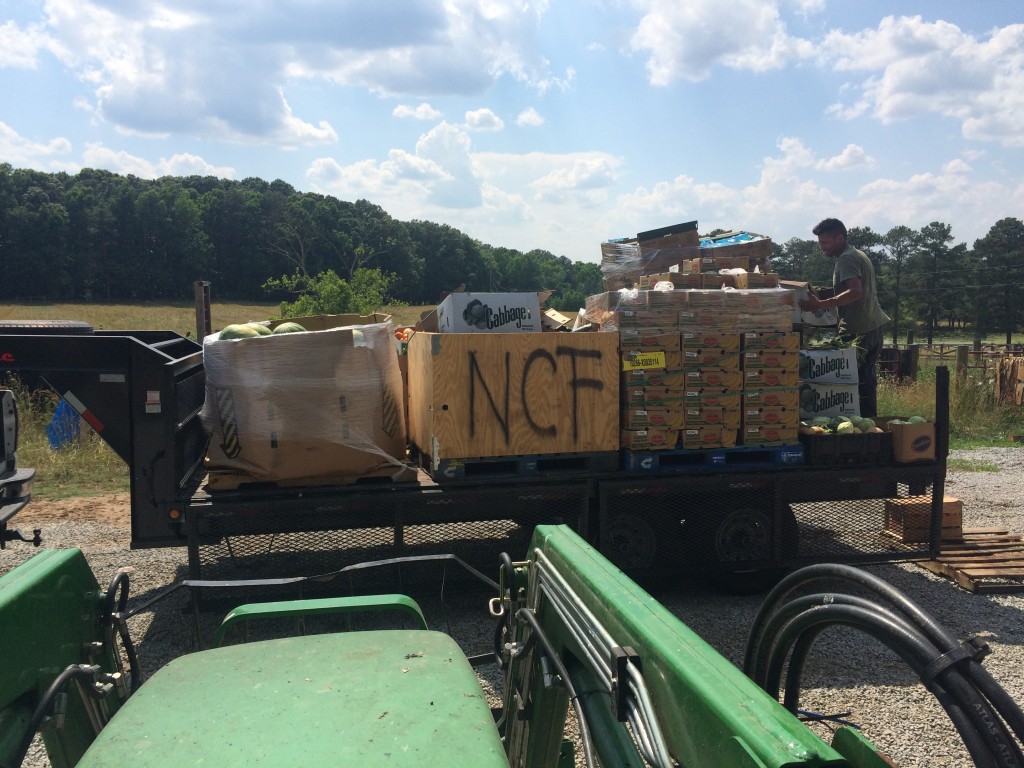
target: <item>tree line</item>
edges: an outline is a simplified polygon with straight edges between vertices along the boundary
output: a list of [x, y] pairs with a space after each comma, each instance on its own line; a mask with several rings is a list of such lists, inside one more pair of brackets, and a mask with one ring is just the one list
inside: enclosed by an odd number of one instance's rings
[[[87, 168], [75, 174], [41, 172], [0, 163], [0, 298], [10, 301], [178, 301], [191, 296], [194, 280], [210, 280], [220, 299], [248, 302], [288, 301], [329, 272], [345, 284], [366, 280], [366, 271], [379, 271], [386, 301], [416, 305], [436, 303], [442, 294], [463, 285], [473, 291], [554, 291], [550, 305], [571, 312], [604, 288], [599, 264], [574, 261], [544, 250], [521, 251], [482, 243], [449, 226], [421, 220], [399, 221], [375, 204], [298, 191], [285, 182], [251, 178], [235, 181], [206, 176], [170, 177], [149, 180]], [[1024, 223], [1004, 217], [970, 248], [955, 242], [950, 226], [936, 221], [918, 230], [898, 225], [882, 235], [865, 226], [850, 228], [849, 241], [869, 255], [877, 271], [880, 302], [894, 321], [890, 327], [894, 340], [912, 328], [922, 328], [929, 340], [938, 329], [970, 329], [978, 336], [1005, 332], [1007, 345], [1024, 320], [1024, 304], [1017, 296], [1024, 273]], [[820, 251], [815, 240], [794, 239], [773, 245], [772, 267], [783, 278], [831, 286], [833, 262]]]
[[259, 302], [295, 299], [294, 291], [328, 270], [347, 282], [362, 270], [378, 270], [387, 280], [387, 300], [415, 305], [436, 303], [442, 293], [464, 285], [472, 291], [555, 291], [555, 306], [582, 306], [586, 296], [602, 291], [600, 265], [573, 261], [543, 250], [521, 251], [482, 243], [449, 226], [426, 221], [399, 221], [368, 200], [349, 202], [325, 195], [299, 192], [285, 182], [249, 178], [237, 181], [208, 177], [164, 177], [152, 181], [88, 168], [74, 175], [19, 169], [0, 162], [0, 262], [4, 265], [0, 299], [27, 301], [177, 301], [192, 295], [195, 280], [210, 281], [219, 299]]

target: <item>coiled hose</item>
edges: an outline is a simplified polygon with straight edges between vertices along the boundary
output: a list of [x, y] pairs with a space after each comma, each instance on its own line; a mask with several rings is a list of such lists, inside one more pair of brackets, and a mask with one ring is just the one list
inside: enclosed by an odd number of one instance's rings
[[[957, 730], [973, 760], [978, 768], [1024, 766], [1024, 712], [980, 664], [989, 647], [974, 637], [961, 641], [900, 591], [878, 577], [854, 567], [836, 564], [823, 564], [806, 567], [785, 577], [768, 595], [755, 617], [745, 650], [744, 673], [777, 699], [788, 657], [783, 706], [796, 714], [803, 667], [816, 638], [829, 626], [844, 625], [863, 631], [888, 646], [913, 669], [927, 689], [934, 694]], [[786, 602], [792, 593], [822, 581], [844, 583], [872, 594], [872, 599], [835, 591], [798, 597]]]

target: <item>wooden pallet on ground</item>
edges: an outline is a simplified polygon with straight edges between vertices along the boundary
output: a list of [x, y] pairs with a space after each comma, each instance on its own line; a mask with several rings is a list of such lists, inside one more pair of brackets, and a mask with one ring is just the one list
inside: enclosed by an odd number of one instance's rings
[[934, 573], [951, 579], [964, 589], [974, 593], [1015, 593], [1024, 592], [1024, 536], [1008, 532], [1005, 528], [976, 528], [964, 530], [961, 540], [943, 542], [938, 556], [935, 560], [921, 561], [920, 565]]

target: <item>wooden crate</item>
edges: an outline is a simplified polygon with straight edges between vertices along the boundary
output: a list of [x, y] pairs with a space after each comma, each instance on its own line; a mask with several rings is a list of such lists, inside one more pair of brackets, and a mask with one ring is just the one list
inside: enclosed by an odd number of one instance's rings
[[445, 459], [602, 452], [619, 450], [619, 368], [618, 333], [435, 334], [417, 332], [408, 346], [410, 440], [434, 465]]
[[[901, 498], [891, 498], [885, 500], [885, 531], [900, 538], [904, 543], [925, 542], [930, 539], [931, 495], [923, 495]], [[944, 541], [959, 540], [962, 536], [962, 500], [949, 496], [944, 496], [940, 539]]]

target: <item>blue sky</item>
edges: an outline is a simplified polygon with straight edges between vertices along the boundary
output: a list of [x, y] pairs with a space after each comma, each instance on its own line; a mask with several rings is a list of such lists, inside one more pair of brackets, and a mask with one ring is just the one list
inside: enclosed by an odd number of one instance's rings
[[809, 237], [812, 225], [828, 215], [884, 233], [894, 225], [950, 224], [955, 241], [971, 244], [1001, 218], [1024, 217], [1024, 8], [1018, 0], [912, 2], [857, 0], [444, 0], [0, 0], [0, 161], [44, 171], [75, 172], [86, 166], [149, 178], [193, 174], [285, 180], [297, 189], [378, 203], [394, 217], [447, 223], [484, 242], [524, 250], [542, 248], [574, 260], [599, 261], [602, 240], [696, 219], [703, 234], [714, 228], [748, 230], [782, 241]]

